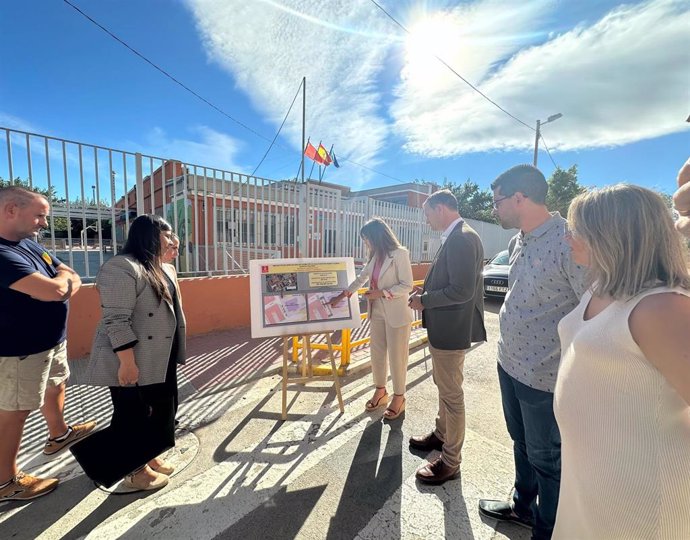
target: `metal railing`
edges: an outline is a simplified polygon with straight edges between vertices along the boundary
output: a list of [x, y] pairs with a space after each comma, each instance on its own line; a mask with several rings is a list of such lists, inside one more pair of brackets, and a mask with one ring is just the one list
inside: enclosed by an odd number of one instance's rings
[[[358, 231], [371, 216], [378, 215], [389, 221], [419, 261], [426, 255], [421, 243], [411, 241], [420, 237], [421, 210], [367, 199], [349, 199], [343, 196], [343, 190], [310, 182], [300, 184], [286, 180], [272, 180], [190, 163], [7, 128], [0, 128], [0, 140], [4, 134], [5, 152], [0, 152], [0, 176], [10, 182], [20, 181], [47, 194], [51, 200], [51, 218], [43, 240], [53, 252], [65, 245], [65, 261], [85, 277], [94, 277], [102, 262], [122, 249], [131, 219], [143, 213], [155, 213], [168, 218], [182, 242], [177, 268], [182, 275], [214, 275], [246, 272], [249, 260], [277, 256], [292, 257], [352, 256], [362, 260], [365, 255]], [[107, 243], [111, 250], [102, 249]]]
[[[291, 180], [272, 180], [201, 165], [0, 127], [0, 145], [4, 134], [5, 152], [0, 152], [0, 177], [11, 182], [21, 181], [48, 194], [52, 204], [49, 225], [43, 240], [52, 251], [60, 251], [66, 263], [86, 278], [94, 277], [102, 263], [122, 249], [131, 220], [137, 215], [154, 212], [168, 219], [181, 240], [180, 256], [175, 265], [182, 276], [221, 275], [247, 272], [249, 260], [267, 258], [350, 256], [361, 262], [367, 256], [358, 231], [374, 215], [385, 220], [410, 252], [413, 263], [430, 260], [440, 244], [440, 234], [429, 229], [421, 209], [350, 193], [348, 189], [312, 181], [297, 183]], [[483, 242], [494, 241], [504, 249], [511, 235], [495, 225], [478, 223]]]

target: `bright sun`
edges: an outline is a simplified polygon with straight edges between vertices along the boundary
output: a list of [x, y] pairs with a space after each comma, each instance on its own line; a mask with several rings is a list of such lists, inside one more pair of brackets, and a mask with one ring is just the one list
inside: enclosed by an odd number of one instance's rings
[[427, 15], [411, 26], [410, 33], [406, 43], [406, 74], [412, 82], [429, 84], [435, 82], [442, 76], [447, 76], [447, 71], [433, 55], [446, 59], [456, 56], [462, 37], [457, 26], [450, 21], [443, 12], [431, 15]]

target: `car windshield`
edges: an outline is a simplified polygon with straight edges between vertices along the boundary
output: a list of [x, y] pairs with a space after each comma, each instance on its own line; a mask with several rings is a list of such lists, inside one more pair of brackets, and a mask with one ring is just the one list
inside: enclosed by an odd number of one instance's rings
[[499, 265], [509, 265], [509, 255], [508, 250], [504, 250], [496, 255], [494, 257], [490, 262], [490, 264]]

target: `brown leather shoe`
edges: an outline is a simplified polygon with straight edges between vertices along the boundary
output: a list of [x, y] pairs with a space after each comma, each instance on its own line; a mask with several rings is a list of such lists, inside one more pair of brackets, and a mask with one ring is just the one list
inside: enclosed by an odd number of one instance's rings
[[429, 434], [421, 436], [414, 436], [410, 437], [409, 442], [410, 447], [420, 450], [427, 451], [435, 450], [442, 451], [443, 442], [436, 436], [434, 432], [429, 433]]
[[439, 485], [449, 480], [457, 478], [460, 474], [460, 466], [452, 467], [445, 465], [440, 456], [433, 461], [419, 468], [416, 473], [416, 478], [422, 483]]

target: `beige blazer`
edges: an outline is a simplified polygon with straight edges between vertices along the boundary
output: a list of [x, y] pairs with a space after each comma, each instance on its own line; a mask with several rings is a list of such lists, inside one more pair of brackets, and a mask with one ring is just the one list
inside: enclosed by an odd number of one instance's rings
[[168, 302], [159, 300], [150, 284], [144, 279], [143, 268], [139, 262], [126, 255], [118, 255], [105, 263], [99, 272], [96, 282], [101, 299], [102, 315], [93, 343], [85, 383], [97, 386], [119, 386], [117, 375], [120, 360], [113, 349], [137, 341], [134, 347], [134, 354], [139, 372], [139, 386], [164, 382], [174, 336], [178, 332], [177, 356], [172, 360], [183, 365], [186, 355], [186, 325], [176, 277], [167, 264], [163, 268], [176, 285], [179, 310]]
[[[413, 287], [413, 275], [408, 250], [402, 247], [390, 253], [383, 262], [378, 279], [378, 288], [384, 292], [384, 297], [375, 301], [382, 302], [387, 325], [396, 328], [411, 324], [414, 319], [412, 311], [408, 306], [408, 299]], [[363, 269], [359, 276], [348, 286], [348, 291], [353, 294], [369, 281], [376, 261], [372, 258]], [[367, 309], [371, 316], [371, 303]]]

